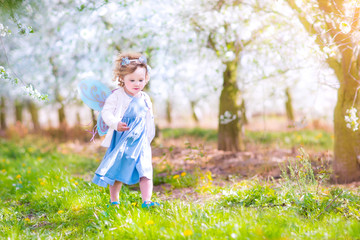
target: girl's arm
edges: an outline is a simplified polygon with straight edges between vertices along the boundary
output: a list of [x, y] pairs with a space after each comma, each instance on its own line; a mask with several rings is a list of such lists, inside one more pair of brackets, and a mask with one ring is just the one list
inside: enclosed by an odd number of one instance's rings
[[111, 94], [106, 100], [103, 108], [101, 112], [102, 117], [105, 123], [111, 128], [117, 130], [119, 121], [116, 117], [115, 119], [115, 113], [118, 106], [117, 105], [117, 97], [115, 94]]
[[153, 139], [155, 135], [155, 126], [153, 113], [152, 104], [150, 97], [145, 93], [146, 103], [149, 108], [149, 109], [146, 116], [147, 132], [147, 136], [150, 144]]

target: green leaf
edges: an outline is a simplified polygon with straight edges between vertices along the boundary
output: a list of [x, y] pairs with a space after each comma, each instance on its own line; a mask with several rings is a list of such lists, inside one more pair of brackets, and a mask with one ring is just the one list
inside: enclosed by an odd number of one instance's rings
[[80, 12], [84, 10], [86, 6], [84, 5], [86, 4], [83, 4], [79, 7], [77, 7], [77, 10]]

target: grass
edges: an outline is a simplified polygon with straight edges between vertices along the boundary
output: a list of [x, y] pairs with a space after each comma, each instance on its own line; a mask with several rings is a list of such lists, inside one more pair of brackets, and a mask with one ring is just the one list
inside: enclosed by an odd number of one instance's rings
[[284, 148], [297, 147], [302, 146], [307, 148], [311, 148], [315, 150], [328, 150], [333, 148], [333, 135], [327, 131], [321, 130], [296, 130], [298, 131], [276, 132], [268, 132], [246, 131], [246, 140], [248, 143], [252, 143], [273, 146]]
[[[245, 131], [245, 143], [249, 145], [250, 144], [260, 144], [265, 146], [274, 147], [287, 148], [303, 146], [303, 147], [310, 148], [316, 150], [328, 150], [333, 148], [333, 134], [323, 130], [308, 130], [300, 130], [277, 132], [251, 131]], [[215, 142], [217, 141], [217, 131], [214, 129], [190, 128], [192, 129], [180, 128], [174, 129], [166, 128], [161, 130], [161, 135], [165, 140], [168, 139], [175, 138], [173, 139], [188, 137], [198, 138], [204, 141]]]
[[198, 128], [167, 128], [161, 129], [161, 135], [164, 139], [175, 138], [175, 139], [180, 138], [185, 136], [200, 138], [204, 140], [205, 141], [217, 141], [217, 131], [213, 129], [206, 129], [200, 128], [196, 127]]
[[[318, 186], [318, 176], [305, 167], [307, 159], [305, 155], [298, 159], [300, 165], [292, 165], [293, 171], [284, 171], [283, 180], [278, 182], [262, 182], [255, 179], [238, 181], [221, 187], [214, 184], [211, 172], [186, 173], [185, 172], [153, 179], [157, 184], [164, 183], [170, 184], [173, 188], [192, 187], [201, 197], [197, 201], [185, 201], [180, 199], [161, 201], [162, 196], [155, 193], [153, 197], [163, 205], [157, 209], [145, 210], [140, 208], [141, 200], [140, 193], [124, 186], [121, 193], [121, 207], [118, 209], [107, 206], [109, 199], [108, 189], [101, 188], [77, 176], [92, 174], [98, 164], [97, 156], [87, 157], [69, 152], [58, 151], [58, 145], [46, 139], [25, 138], [17, 141], [0, 139], [0, 182], [1, 186], [0, 219], [0, 238], [9, 239], [141, 239], [360, 239], [360, 190], [352, 191], [336, 187], [322, 185]], [[312, 136], [317, 134], [306, 133]]]

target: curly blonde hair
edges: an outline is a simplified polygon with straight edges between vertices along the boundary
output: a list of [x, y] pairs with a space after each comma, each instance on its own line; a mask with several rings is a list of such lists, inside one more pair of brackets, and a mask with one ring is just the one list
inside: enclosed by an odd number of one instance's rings
[[114, 78], [113, 76], [113, 81], [118, 82], [119, 87], [124, 87], [124, 82], [123, 80], [125, 76], [134, 72], [135, 72], [138, 67], [146, 68], [145, 69], [146, 73], [145, 74], [145, 78], [146, 84], [149, 80], [149, 75], [148, 71], [147, 66], [145, 63], [141, 63], [137, 61], [132, 61], [128, 64], [126, 65], [122, 65], [122, 59], [127, 57], [129, 60], [138, 59], [143, 55], [140, 53], [132, 52], [130, 53], [119, 53], [116, 58], [115, 60], [115, 64], [113, 72]]

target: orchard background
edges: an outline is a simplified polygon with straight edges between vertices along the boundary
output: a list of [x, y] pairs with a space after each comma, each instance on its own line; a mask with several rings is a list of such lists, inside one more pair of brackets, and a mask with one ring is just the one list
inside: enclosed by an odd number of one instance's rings
[[[6, 0], [0, 2], [0, 132], [1, 236], [8, 239], [60, 238], [177, 239], [360, 239], [360, 149], [359, 116], [360, 102], [358, 94], [360, 87], [359, 64], [360, 4], [353, 0], [303, 0], [216, 0], [182, 0], [94, 1]], [[96, 123], [97, 114], [82, 103], [76, 88], [82, 79], [96, 79], [113, 89], [118, 87], [112, 80], [113, 61], [117, 53], [126, 51], [143, 52], [151, 68], [151, 79], [145, 90], [153, 100], [157, 134], [152, 144], [154, 171], [154, 196], [162, 204], [161, 208], [148, 211], [140, 208], [141, 200], [137, 185], [124, 187], [121, 194], [121, 208], [108, 208], [108, 189], [102, 189], [91, 183], [91, 179], [106, 150], [100, 146], [101, 138], [97, 136], [93, 143], [91, 130]]]

